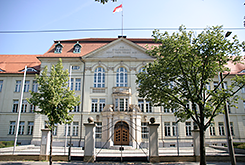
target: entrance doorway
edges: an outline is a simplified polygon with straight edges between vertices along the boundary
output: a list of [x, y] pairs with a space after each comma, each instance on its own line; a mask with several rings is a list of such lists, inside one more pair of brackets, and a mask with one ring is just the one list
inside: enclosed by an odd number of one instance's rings
[[116, 123], [114, 129], [114, 145], [129, 145], [129, 127], [127, 123], [123, 121], [120, 121]]

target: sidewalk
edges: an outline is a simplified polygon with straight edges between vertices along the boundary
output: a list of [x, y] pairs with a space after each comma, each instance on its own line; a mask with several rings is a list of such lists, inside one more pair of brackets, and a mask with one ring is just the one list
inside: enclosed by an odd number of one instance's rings
[[[78, 165], [83, 164], [92, 165], [96, 164], [101, 165], [122, 165], [131, 164], [129, 165], [135, 164], [139, 165], [141, 164], [146, 165], [150, 165], [154, 163], [141, 162], [134, 163], [128, 162], [121, 163], [109, 162], [100, 162], [92, 163], [74, 162], [53, 162], [53, 165]], [[0, 160], [0, 165], [49, 165], [49, 162], [43, 162], [37, 161], [39, 162], [33, 161], [3, 161], [1, 162]], [[155, 163], [153, 164], [156, 165], [199, 165], [199, 162], [167, 162], [163, 163]], [[230, 165], [230, 163], [228, 162], [207, 162], [207, 165]], [[245, 163], [238, 162], [237, 165], [245, 165]]]

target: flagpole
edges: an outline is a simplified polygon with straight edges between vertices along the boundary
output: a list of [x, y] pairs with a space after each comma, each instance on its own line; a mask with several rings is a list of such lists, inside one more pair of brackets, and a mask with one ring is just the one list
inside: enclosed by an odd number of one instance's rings
[[[123, 8], [122, 10], [122, 38], [123, 36]], [[122, 4], [122, 6], [123, 6], [123, 5]]]
[[21, 114], [22, 106], [23, 95], [25, 82], [26, 76], [27, 66], [25, 66], [24, 75], [23, 79], [21, 92], [20, 101], [18, 105], [19, 106], [18, 108], [18, 112], [17, 125], [15, 129], [15, 137], [13, 150], [13, 154], [15, 154], [15, 152], [17, 141], [19, 130], [19, 126], [20, 118]]

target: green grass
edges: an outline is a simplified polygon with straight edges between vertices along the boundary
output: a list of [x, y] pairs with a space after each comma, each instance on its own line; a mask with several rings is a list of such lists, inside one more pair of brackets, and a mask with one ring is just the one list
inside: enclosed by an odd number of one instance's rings
[[243, 149], [245, 149], [245, 143], [240, 143], [234, 142], [233, 144], [234, 148]]
[[0, 141], [0, 148], [2, 148], [14, 146], [14, 141]]

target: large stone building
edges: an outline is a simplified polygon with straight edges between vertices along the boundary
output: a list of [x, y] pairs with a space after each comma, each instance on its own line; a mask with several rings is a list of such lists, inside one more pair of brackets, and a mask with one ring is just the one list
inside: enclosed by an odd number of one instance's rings
[[[22, 110], [19, 129], [18, 143], [25, 144], [33, 144], [40, 145], [41, 137], [41, 129], [44, 128], [47, 117], [33, 112], [37, 107], [28, 104], [26, 98], [30, 97], [29, 90], [37, 91], [37, 84], [35, 80], [35, 74], [38, 74], [46, 65], [49, 69], [61, 58], [65, 69], [68, 69], [71, 75], [71, 87], [75, 92], [75, 94], [81, 96], [81, 103], [70, 113], [74, 115], [74, 119], [72, 123], [66, 127], [65, 125], [57, 125], [54, 134], [54, 145], [64, 145], [66, 132], [68, 127], [68, 137], [72, 135], [72, 143], [76, 146], [84, 146], [84, 134], [85, 132], [83, 123], [87, 123], [88, 117], [93, 117], [97, 124], [95, 137], [97, 147], [103, 146], [108, 147], [116, 145], [128, 145], [134, 147], [143, 146], [147, 146], [148, 140], [148, 132], [147, 123], [152, 116], [156, 119], [156, 123], [160, 123], [159, 132], [159, 140], [160, 146], [176, 146], [176, 140], [178, 136], [180, 146], [192, 146], [192, 137], [193, 121], [189, 120], [181, 123], [176, 124], [176, 119], [171, 110], [152, 106], [149, 101], [138, 97], [136, 79], [135, 74], [141, 71], [145, 64], [155, 60], [146, 53], [147, 46], [150, 47], [156, 44], [150, 39], [136, 39], [121, 37], [117, 38], [97, 38], [66, 40], [54, 41], [54, 43], [48, 51], [42, 55], [0, 55], [0, 140], [14, 140], [15, 128], [17, 124], [18, 109], [21, 91], [21, 84], [23, 80], [24, 66], [28, 67], [24, 90], [24, 95], [22, 103]], [[241, 99], [236, 108], [230, 107], [230, 120], [234, 141], [245, 141], [245, 116], [244, 103]], [[206, 144], [224, 145], [226, 142], [224, 116], [221, 114], [214, 119], [213, 125], [206, 131]], [[230, 65], [234, 71], [228, 78], [226, 83], [230, 85], [230, 79], [236, 74], [242, 74], [245, 65]], [[210, 88], [216, 85], [219, 79], [215, 79], [210, 84]], [[243, 98], [245, 98], [245, 89], [238, 93]]]

